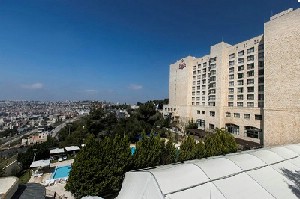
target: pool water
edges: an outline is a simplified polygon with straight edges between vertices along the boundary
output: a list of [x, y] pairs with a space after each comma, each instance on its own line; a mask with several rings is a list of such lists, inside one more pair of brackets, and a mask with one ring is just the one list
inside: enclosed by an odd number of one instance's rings
[[135, 147], [131, 147], [131, 155], [135, 155], [134, 154], [136, 150], [136, 148]]
[[58, 167], [57, 167], [52, 175], [52, 179], [57, 179], [64, 178], [69, 176], [69, 173], [71, 169], [71, 167], [69, 164], [68, 166]]

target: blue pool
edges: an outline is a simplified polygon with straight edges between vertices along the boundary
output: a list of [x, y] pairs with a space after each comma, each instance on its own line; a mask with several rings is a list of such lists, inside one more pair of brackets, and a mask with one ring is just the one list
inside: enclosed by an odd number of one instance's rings
[[135, 147], [131, 147], [131, 155], [135, 155], [134, 154], [136, 150], [136, 148]]
[[52, 174], [52, 179], [58, 179], [68, 177], [69, 175], [70, 169], [71, 171], [71, 166], [69, 165], [67, 166], [59, 167], [58, 166]]

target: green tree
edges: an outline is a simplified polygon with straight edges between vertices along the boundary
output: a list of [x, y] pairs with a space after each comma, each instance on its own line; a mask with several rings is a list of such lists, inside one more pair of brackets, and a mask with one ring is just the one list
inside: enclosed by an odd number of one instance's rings
[[206, 156], [209, 156], [224, 155], [228, 153], [232, 153], [237, 151], [237, 145], [233, 136], [223, 129], [216, 129], [215, 132], [205, 137], [205, 146]]
[[187, 136], [187, 137], [182, 143], [180, 147], [179, 156], [179, 161], [182, 162], [188, 160], [195, 159], [197, 156], [197, 145], [195, 141], [191, 136]]
[[176, 159], [176, 150], [177, 150], [174, 145], [173, 142], [172, 136], [166, 144], [163, 140], [162, 143], [162, 147], [161, 160], [160, 164], [163, 165], [174, 163], [175, 163]]
[[143, 131], [142, 136], [142, 140], [137, 142], [136, 152], [134, 156], [134, 159], [135, 169], [139, 169], [143, 168], [156, 166], [160, 164], [161, 155], [162, 153], [162, 145], [159, 136], [155, 136], [152, 132], [150, 136], [151, 137], [147, 137]]
[[96, 195], [100, 196], [105, 197], [109, 194], [118, 192], [119, 191], [126, 172], [131, 168], [131, 154], [128, 139], [127, 137], [123, 138], [117, 136], [114, 138], [107, 137], [100, 142], [95, 140], [94, 138], [89, 137], [86, 145], [78, 154], [73, 164], [72, 169], [70, 173], [68, 182], [66, 186], [66, 189], [72, 192], [78, 198], [89, 195]]

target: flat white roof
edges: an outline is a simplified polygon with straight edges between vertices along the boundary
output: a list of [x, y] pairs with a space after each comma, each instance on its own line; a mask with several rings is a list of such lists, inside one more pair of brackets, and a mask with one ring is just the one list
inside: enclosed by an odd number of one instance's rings
[[180, 164], [160, 166], [156, 168], [144, 170], [127, 172], [121, 190], [117, 199], [133, 198], [137, 199], [152, 198], [161, 198], [174, 199], [187, 198], [191, 199], [202, 198], [231, 199], [240, 198], [251, 199], [253, 198], [288, 199], [299, 198], [294, 189], [299, 189], [297, 185], [300, 174], [300, 144], [294, 144], [285, 146], [246, 151], [240, 153], [230, 154], [225, 156], [213, 157], [207, 159], [193, 160]]
[[33, 162], [32, 163], [30, 166], [32, 168], [41, 167], [45, 167], [50, 165], [50, 159], [46, 160], [40, 160]]
[[81, 149], [77, 146], [71, 146], [69, 147], [65, 147], [65, 150], [68, 151], [76, 151]]
[[5, 194], [11, 190], [14, 186], [17, 186], [18, 178], [16, 177], [4, 177], [0, 178], [0, 197], [3, 194]]
[[57, 154], [64, 153], [65, 152], [63, 148], [58, 148], [50, 150], [50, 154]]

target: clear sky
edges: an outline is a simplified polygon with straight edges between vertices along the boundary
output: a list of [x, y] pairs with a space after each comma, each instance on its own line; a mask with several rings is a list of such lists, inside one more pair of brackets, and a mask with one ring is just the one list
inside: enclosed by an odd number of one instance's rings
[[133, 103], [153, 99], [162, 99], [168, 97], [169, 64], [189, 55], [200, 57], [208, 53], [210, 46], [223, 40], [228, 43], [233, 44], [246, 40], [263, 33], [263, 23], [267, 21], [272, 13], [277, 13], [291, 7], [296, 8], [300, 7], [299, 0], [173, 0], [39, 0], [0, 0], [0, 99], [21, 100], [82, 100], [86, 99]]

